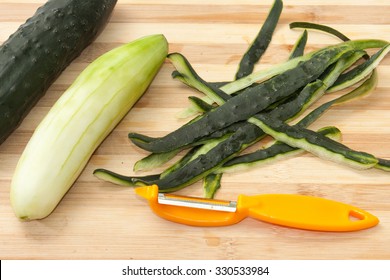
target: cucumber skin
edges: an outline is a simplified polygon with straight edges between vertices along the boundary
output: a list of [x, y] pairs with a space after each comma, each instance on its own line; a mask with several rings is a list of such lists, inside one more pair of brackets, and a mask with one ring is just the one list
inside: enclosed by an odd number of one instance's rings
[[141, 141], [137, 141], [137, 137], [133, 137], [133, 133], [129, 133], [129, 137], [132, 142], [139, 147], [145, 150], [156, 153], [167, 152], [186, 146], [203, 138], [209, 135], [216, 130], [226, 127], [236, 122], [245, 120], [265, 109], [270, 105], [283, 98], [289, 96], [308, 83], [316, 80], [335, 59], [334, 58], [344, 52], [347, 48], [331, 48], [323, 51], [315, 55], [308, 60], [303, 62], [295, 68], [286, 71], [255, 87], [248, 88], [238, 95], [231, 98], [224, 104], [206, 113], [199, 120], [188, 125], [183, 126], [176, 130], [154, 141], [146, 143]]
[[358, 169], [367, 169], [372, 167], [378, 163], [378, 161], [373, 155], [363, 152], [353, 150], [338, 142], [332, 140], [306, 128], [295, 126], [291, 126], [279, 120], [270, 118], [270, 117], [263, 114], [257, 114], [253, 123], [257, 125], [267, 133], [280, 142], [284, 142], [289, 145], [295, 147], [300, 148], [324, 158], [337, 162], [342, 162]]
[[247, 51], [243, 56], [239, 64], [239, 68], [236, 74], [236, 79], [239, 79], [248, 75], [252, 73], [255, 65], [266, 51], [272, 39], [273, 34], [279, 20], [283, 7], [283, 1], [279, 0], [275, 0], [269, 13], [263, 25], [258, 34]]
[[104, 28], [118, 0], [52, 0], [47, 2], [37, 10], [35, 14], [19, 27], [17, 31], [10, 36], [0, 48], [0, 145], [17, 128], [25, 117], [61, 73], [97, 36]]

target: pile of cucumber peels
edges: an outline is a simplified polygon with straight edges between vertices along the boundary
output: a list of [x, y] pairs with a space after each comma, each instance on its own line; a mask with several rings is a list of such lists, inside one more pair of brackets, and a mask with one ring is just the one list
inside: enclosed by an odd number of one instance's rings
[[[136, 133], [129, 133], [129, 138], [134, 144], [150, 153], [150, 155], [138, 161], [134, 167], [134, 171], [151, 170], [162, 165], [184, 151], [184, 156], [162, 173], [144, 176], [126, 176], [104, 169], [95, 169], [94, 175], [104, 180], [117, 184], [129, 186], [140, 186], [158, 184], [160, 192], [170, 192], [179, 190], [202, 179], [206, 198], [213, 198], [221, 183], [222, 174], [226, 172], [235, 172], [281, 159], [307, 151], [319, 157], [360, 169], [376, 168], [390, 171], [390, 161], [364, 152], [351, 149], [339, 142], [341, 133], [336, 127], [326, 127], [313, 131], [306, 128], [332, 107], [361, 97], [368, 94], [376, 87], [377, 81], [376, 67], [390, 50], [390, 43], [382, 40], [351, 40], [340, 32], [330, 27], [313, 23], [295, 22], [290, 24], [290, 28], [304, 28], [303, 32], [295, 44], [287, 61], [258, 72], [253, 72], [254, 67], [268, 47], [283, 8], [282, 0], [275, 0], [266, 20], [256, 38], [241, 59], [235, 80], [231, 82], [207, 82], [198, 75], [185, 57], [179, 53], [170, 53], [168, 58], [176, 69], [172, 74], [173, 78], [205, 94], [205, 98], [189, 97], [190, 105], [181, 115], [194, 118], [178, 129], [162, 137], [154, 138]], [[307, 41], [308, 29], [316, 29], [337, 36], [343, 42], [304, 54], [304, 50]], [[319, 106], [292, 125], [291, 121], [305, 113], [307, 108], [314, 105], [324, 94], [341, 90], [350, 91], [345, 94]], [[241, 153], [247, 148], [268, 135], [276, 140], [269, 145], [251, 153]], [[367, 49], [380, 49], [371, 56], [366, 53]]]

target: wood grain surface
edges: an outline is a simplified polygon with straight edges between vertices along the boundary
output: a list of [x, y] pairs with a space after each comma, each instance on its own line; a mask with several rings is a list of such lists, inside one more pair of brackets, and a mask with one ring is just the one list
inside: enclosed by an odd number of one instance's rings
[[[390, 259], [390, 174], [379, 170], [360, 171], [322, 160], [309, 154], [304, 155], [236, 174], [225, 174], [217, 198], [235, 200], [238, 194], [287, 193], [307, 194], [337, 200], [368, 210], [380, 219], [380, 224], [372, 229], [348, 233], [322, 233], [286, 228], [249, 219], [233, 226], [216, 228], [200, 228], [171, 223], [154, 215], [143, 200], [135, 196], [133, 189], [120, 187], [98, 180], [91, 172], [96, 168], [105, 168], [124, 174], [148, 174], [132, 172], [133, 164], [147, 154], [127, 141], [127, 133], [131, 131], [160, 137], [187, 122], [175, 115], [188, 105], [187, 96], [199, 94], [171, 79], [172, 65], [167, 61], [148, 90], [136, 105], [96, 151], [81, 175], [53, 213], [47, 219], [21, 223], [13, 214], [9, 200], [10, 180], [19, 157], [35, 128], [57, 99], [87, 65], [101, 54], [119, 45], [149, 34], [162, 33], [168, 38], [170, 51], [183, 53], [202, 77], [210, 81], [217, 81], [233, 79], [240, 58], [258, 31], [273, 1], [249, 0], [182, 1], [176, 0], [119, 0], [108, 25], [95, 42], [82, 53], [62, 74], [14, 133], [0, 147], [0, 259]], [[355, 1], [285, 0], [283, 13], [271, 44], [257, 69], [267, 68], [286, 59], [301, 30], [290, 30], [288, 24], [293, 21], [310, 21], [330, 25], [354, 39], [371, 38], [390, 40], [390, 2], [386, 0]], [[378, 66], [379, 82], [374, 93], [363, 99], [334, 108], [312, 125], [313, 129], [328, 125], [336, 125], [343, 133], [343, 143], [353, 148], [371, 153], [379, 157], [390, 158], [390, 55]], [[44, 1], [40, 0], [0, 0], [0, 43], [4, 42]], [[338, 43], [337, 39], [325, 34], [309, 31], [308, 51], [330, 44]], [[181, 194], [202, 196], [201, 182], [181, 190]]]

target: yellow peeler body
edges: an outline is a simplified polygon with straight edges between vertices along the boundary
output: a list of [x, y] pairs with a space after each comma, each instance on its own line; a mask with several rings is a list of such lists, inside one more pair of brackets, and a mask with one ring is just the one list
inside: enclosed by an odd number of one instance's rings
[[375, 226], [379, 223], [378, 218], [366, 211], [350, 205], [335, 201], [318, 197], [292, 194], [263, 194], [251, 196], [239, 195], [236, 202], [220, 200], [198, 198], [165, 194], [159, 194], [157, 185], [138, 187], [135, 190], [137, 194], [148, 200], [150, 206], [154, 213], [163, 218], [174, 222], [194, 226], [203, 226], [203, 227], [232, 225], [237, 223], [248, 217], [254, 218], [262, 221], [283, 226], [307, 230], [340, 232], [353, 231], [365, 229]]

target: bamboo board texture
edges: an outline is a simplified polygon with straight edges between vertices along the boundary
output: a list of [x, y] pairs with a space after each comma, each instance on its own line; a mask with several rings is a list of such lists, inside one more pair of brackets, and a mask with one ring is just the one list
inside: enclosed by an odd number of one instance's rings
[[[22, 223], [14, 217], [9, 201], [10, 182], [18, 159], [35, 128], [57, 99], [87, 65], [101, 54], [119, 45], [149, 34], [162, 33], [168, 39], [170, 52], [180, 52], [186, 56], [200, 75], [208, 81], [220, 81], [233, 79], [240, 58], [258, 31], [273, 1], [247, 0], [186, 1], [170, 0], [119, 0], [109, 23], [97, 39], [67, 68], [12, 135], [0, 147], [0, 259], [390, 259], [390, 174], [379, 170], [360, 171], [319, 159], [310, 153], [238, 173], [225, 174], [217, 198], [235, 200], [239, 194], [294, 193], [319, 196], [351, 204], [369, 211], [380, 218], [380, 224], [372, 229], [348, 233], [323, 233], [286, 228], [249, 219], [230, 227], [200, 228], [171, 223], [154, 215], [144, 200], [136, 197], [132, 189], [120, 187], [99, 180], [92, 175], [94, 168], [105, 168], [124, 174], [147, 174], [132, 172], [134, 163], [148, 154], [127, 141], [127, 133], [132, 131], [154, 136], [162, 136], [183, 124], [188, 120], [177, 119], [175, 115], [188, 105], [188, 95], [201, 95], [173, 80], [170, 75], [174, 68], [167, 60], [148, 90], [135, 106], [95, 152], [81, 175], [53, 213], [46, 219]], [[390, 3], [386, 0], [355, 1], [285, 0], [283, 13], [271, 44], [257, 69], [267, 68], [286, 59], [301, 30], [289, 30], [288, 23], [295, 21], [309, 21], [330, 25], [354, 39], [373, 38], [390, 40]], [[379, 82], [374, 93], [364, 98], [332, 109], [312, 126], [313, 129], [329, 125], [336, 125], [343, 133], [343, 143], [357, 150], [363, 150], [379, 157], [390, 158], [390, 56], [383, 60], [378, 68]], [[45, 1], [40, 0], [0, 0], [0, 44]], [[322, 33], [309, 31], [308, 51], [339, 42], [336, 38]], [[188, 195], [202, 196], [202, 186], [199, 182], [179, 192]]]

